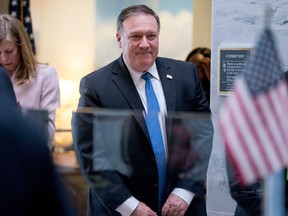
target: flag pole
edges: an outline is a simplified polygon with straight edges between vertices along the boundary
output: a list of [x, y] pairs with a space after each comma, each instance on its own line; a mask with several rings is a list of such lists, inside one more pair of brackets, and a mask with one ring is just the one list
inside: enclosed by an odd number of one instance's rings
[[271, 23], [272, 15], [272, 9], [270, 4], [267, 4], [265, 8], [264, 21], [266, 27], [270, 27]]
[[284, 198], [285, 184], [285, 176], [284, 171], [280, 171], [271, 174], [264, 179], [264, 209], [263, 207], [264, 212], [264, 216], [284, 216], [285, 211], [284, 210], [285, 202]]

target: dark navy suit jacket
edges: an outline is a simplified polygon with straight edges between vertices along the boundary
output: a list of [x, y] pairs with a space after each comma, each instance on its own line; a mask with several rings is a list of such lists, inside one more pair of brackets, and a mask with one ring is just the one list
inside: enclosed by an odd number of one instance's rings
[[[93, 136], [91, 114], [86, 113], [80, 114], [74, 112], [72, 120], [73, 141], [77, 157], [79, 161], [80, 167], [90, 184], [90, 189], [88, 214], [92, 216], [107, 215], [120, 215], [114, 210], [122, 203], [131, 196], [136, 197], [139, 201], [143, 202], [156, 212], [157, 211], [158, 189], [157, 168], [153, 151], [150, 141], [144, 118], [135, 118], [129, 129], [129, 135], [127, 153], [132, 171], [131, 175], [126, 175], [118, 170], [96, 170], [92, 167], [95, 160], [93, 156], [98, 149], [93, 148], [92, 138]], [[210, 109], [201, 86], [195, 66], [191, 63], [165, 58], [156, 58], [156, 64], [162, 84], [163, 88], [168, 112], [191, 112], [207, 114], [206, 120], [197, 124], [194, 129], [196, 135], [192, 139], [201, 146], [203, 155], [199, 158], [197, 171], [192, 171], [194, 175], [190, 178], [183, 177], [185, 167], [190, 163], [189, 158], [193, 157], [186, 151], [183, 158], [178, 157], [177, 164], [170, 156], [177, 147], [180, 148], [177, 143], [168, 138], [168, 159], [168, 181], [167, 185], [166, 198], [175, 187], [182, 188], [191, 191], [196, 195], [191, 204], [186, 215], [206, 215], [204, 195], [204, 182], [206, 178], [206, 173], [212, 145], [213, 128], [210, 116]], [[82, 78], [80, 85], [80, 96], [78, 108], [85, 107], [92, 107], [105, 108], [117, 110], [129, 110], [131, 111], [144, 110], [141, 100], [128, 70], [124, 63], [122, 56], [111, 63], [93, 72]], [[100, 187], [106, 184], [106, 187]]]

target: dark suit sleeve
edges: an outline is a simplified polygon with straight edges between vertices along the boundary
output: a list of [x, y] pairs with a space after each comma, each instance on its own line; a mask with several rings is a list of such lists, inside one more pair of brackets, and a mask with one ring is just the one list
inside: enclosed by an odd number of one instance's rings
[[[98, 199], [110, 214], [112, 212], [127, 199], [132, 195], [126, 187], [122, 180], [119, 173], [116, 172], [112, 169], [99, 169], [99, 166], [93, 166], [94, 160], [93, 155], [99, 153], [100, 149], [93, 148], [93, 113], [81, 110], [81, 108], [88, 107], [101, 107], [101, 105], [97, 99], [98, 98], [96, 94], [93, 90], [92, 83], [88, 77], [84, 77], [81, 81], [80, 86], [80, 92], [81, 96], [79, 101], [78, 112], [73, 113], [72, 120], [72, 126], [73, 142], [75, 150], [81, 170], [88, 181], [90, 186], [90, 196], [94, 196], [93, 200]], [[97, 157], [98, 162], [101, 164], [105, 164], [109, 167], [109, 163], [105, 157]]]
[[[194, 65], [190, 63], [187, 63], [182, 65], [178, 65], [174, 70], [178, 69], [179, 77], [176, 84], [177, 106], [176, 111], [188, 113], [185, 117], [182, 117], [182, 127], [186, 130], [189, 135], [189, 139], [186, 140], [188, 148], [188, 152], [184, 162], [184, 169], [178, 176], [175, 187], [179, 187], [190, 191], [194, 193], [196, 197], [203, 198], [205, 191], [205, 184], [208, 166], [212, 148], [213, 136], [214, 132], [209, 105], [199, 79], [198, 74]], [[177, 149], [177, 142], [184, 136], [177, 136], [177, 134], [172, 134], [172, 146]]]
[[[183, 119], [181, 119], [181, 123], [173, 123], [172, 136], [170, 152], [170, 163], [174, 165], [174, 166], [170, 167], [172, 173], [174, 172], [178, 173], [177, 176], [175, 187], [183, 188], [192, 192], [199, 198], [203, 198], [205, 191], [205, 184], [210, 155], [211, 154], [213, 131], [213, 127], [211, 122], [210, 115], [202, 114], [191, 115], [187, 116]], [[178, 166], [183, 170], [179, 170], [177, 166], [175, 167], [175, 165], [180, 164], [183, 159], [183, 165]], [[171, 161], [174, 158], [176, 158], [177, 162]], [[176, 154], [176, 156], [172, 156]]]
[[4, 97], [8, 99], [6, 100], [14, 106], [17, 104], [16, 99], [16, 97], [13, 88], [12, 83], [8, 74], [1, 66], [0, 69], [0, 98], [2, 98], [3, 100]]

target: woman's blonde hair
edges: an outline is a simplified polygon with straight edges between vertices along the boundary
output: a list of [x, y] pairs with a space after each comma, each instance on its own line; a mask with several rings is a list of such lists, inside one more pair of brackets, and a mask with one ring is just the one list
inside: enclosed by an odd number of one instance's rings
[[36, 70], [37, 62], [36, 58], [33, 53], [32, 48], [29, 37], [22, 23], [16, 18], [10, 15], [6, 14], [2, 14], [0, 17], [0, 44], [4, 40], [8, 40], [15, 43], [19, 49], [20, 55], [20, 61], [18, 69], [14, 77], [16, 83], [21, 84], [31, 81], [32, 77], [36, 75]]

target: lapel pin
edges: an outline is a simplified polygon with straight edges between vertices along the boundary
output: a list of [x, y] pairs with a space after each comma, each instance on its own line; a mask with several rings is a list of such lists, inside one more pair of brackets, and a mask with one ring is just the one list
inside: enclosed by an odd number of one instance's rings
[[172, 80], [173, 78], [171, 75], [167, 74], [166, 78]]

